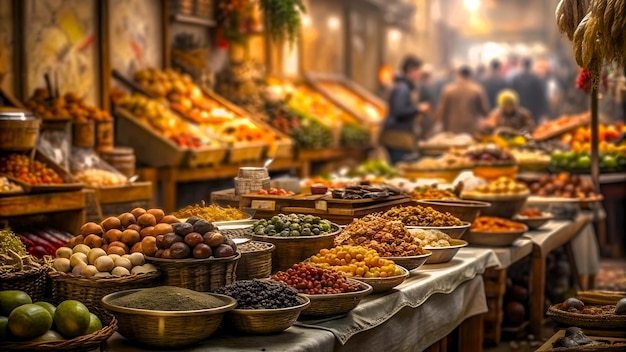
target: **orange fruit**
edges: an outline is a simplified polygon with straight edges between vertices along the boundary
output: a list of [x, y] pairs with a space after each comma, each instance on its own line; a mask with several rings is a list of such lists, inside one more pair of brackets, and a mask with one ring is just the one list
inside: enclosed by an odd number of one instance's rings
[[87, 307], [79, 301], [73, 300], [66, 300], [58, 305], [54, 317], [54, 323], [58, 331], [66, 338], [74, 338], [85, 334], [90, 324], [90, 313]]
[[24, 304], [28, 304], [32, 303], [32, 299], [26, 292], [17, 290], [7, 290], [3, 291], [0, 291], [0, 315], [5, 316], [9, 316], [12, 310]]
[[49, 312], [44, 308], [38, 305], [32, 304], [24, 304], [14, 309], [9, 316], [8, 323], [9, 329], [14, 336], [24, 339], [31, 339], [44, 334], [51, 328], [53, 320]]

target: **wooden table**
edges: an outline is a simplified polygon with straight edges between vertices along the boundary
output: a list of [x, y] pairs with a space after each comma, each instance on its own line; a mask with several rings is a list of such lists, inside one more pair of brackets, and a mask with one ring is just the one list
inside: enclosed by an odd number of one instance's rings
[[569, 242], [580, 233], [585, 226], [590, 223], [592, 219], [589, 216], [581, 215], [572, 221], [566, 220], [558, 220], [549, 222], [543, 231], [532, 231], [528, 237], [533, 243], [533, 255], [531, 279], [531, 289], [530, 322], [531, 331], [540, 340], [542, 333], [542, 326], [545, 311], [544, 302], [545, 295], [546, 265], [546, 260], [549, 253], [562, 246], [566, 246], [570, 260], [570, 265], [572, 265], [572, 274], [577, 273], [576, 265], [573, 259]]
[[45, 216], [48, 224], [53, 227], [73, 233], [78, 233], [79, 229], [85, 222], [85, 193], [82, 191], [73, 191], [69, 192], [59, 192], [0, 197], [0, 221], [6, 221], [10, 222], [15, 219], [21, 219], [39, 216]]

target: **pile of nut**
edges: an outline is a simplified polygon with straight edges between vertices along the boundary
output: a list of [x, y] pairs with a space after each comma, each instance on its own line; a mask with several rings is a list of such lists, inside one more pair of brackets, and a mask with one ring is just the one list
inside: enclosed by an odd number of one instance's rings
[[451, 237], [439, 230], [435, 229], [410, 229], [411, 234], [419, 240], [420, 244], [424, 247], [447, 247], [451, 245]]
[[356, 219], [350, 224], [335, 238], [335, 246], [346, 245], [361, 246], [375, 250], [383, 257], [408, 256], [414, 256], [424, 254], [421, 246], [418, 240], [414, 238], [400, 221], [389, 221], [388, 219], [377, 214], [371, 214], [363, 218]]
[[440, 212], [432, 208], [416, 205], [418, 206], [398, 207], [392, 208], [382, 215], [382, 218], [388, 221], [398, 221], [407, 226], [442, 227], [453, 226], [461, 226], [463, 225], [462, 221], [447, 212]]

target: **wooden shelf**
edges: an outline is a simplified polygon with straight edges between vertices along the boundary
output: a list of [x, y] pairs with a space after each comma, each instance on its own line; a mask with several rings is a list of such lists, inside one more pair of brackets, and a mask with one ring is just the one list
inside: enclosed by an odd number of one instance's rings
[[216, 20], [210, 19], [194, 16], [192, 15], [176, 14], [171, 16], [171, 20], [176, 22], [188, 24], [197, 25], [208, 27], [216, 27]]
[[85, 197], [82, 191], [76, 191], [74, 192], [64, 192], [24, 195], [0, 198], [0, 217], [4, 218], [52, 213], [68, 211], [80, 211], [84, 210], [85, 204]]

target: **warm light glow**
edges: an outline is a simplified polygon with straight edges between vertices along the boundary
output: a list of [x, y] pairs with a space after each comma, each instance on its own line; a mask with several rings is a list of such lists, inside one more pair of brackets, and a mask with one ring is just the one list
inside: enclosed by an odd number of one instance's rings
[[389, 40], [392, 42], [396, 42], [400, 39], [401, 35], [400, 31], [396, 29], [392, 29], [388, 31]]
[[332, 16], [328, 18], [328, 20], [327, 24], [329, 29], [334, 30], [338, 29], [340, 24], [338, 17]]
[[474, 12], [478, 10], [480, 6], [480, 0], [464, 0], [464, 5], [467, 10]]
[[303, 15], [302, 18], [302, 25], [305, 27], [310, 27], [312, 23], [311, 17], [307, 15]]

